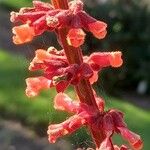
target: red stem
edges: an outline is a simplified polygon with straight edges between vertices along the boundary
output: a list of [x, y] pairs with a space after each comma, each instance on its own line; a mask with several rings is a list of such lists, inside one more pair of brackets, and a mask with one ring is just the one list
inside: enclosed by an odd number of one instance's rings
[[[62, 28], [57, 30], [59, 31], [57, 32], [60, 40], [61, 40], [62, 45], [66, 55], [69, 63], [72, 64], [77, 64], [81, 65], [83, 62], [83, 58], [82, 51], [80, 47], [78, 48], [73, 47], [68, 45], [66, 38], [65, 38], [67, 34], [69, 29], [67, 28]], [[84, 79], [80, 81], [80, 82], [75, 88], [76, 91], [80, 101], [94, 107], [98, 110], [98, 109], [93, 92], [90, 82], [87, 80]], [[99, 147], [101, 142], [102, 142], [105, 137], [102, 132], [97, 132], [93, 131], [93, 129], [89, 127], [90, 130], [94, 141], [95, 141], [96, 147]], [[68, 9], [68, 0], [51, 0], [54, 7], [57, 8], [64, 9]]]

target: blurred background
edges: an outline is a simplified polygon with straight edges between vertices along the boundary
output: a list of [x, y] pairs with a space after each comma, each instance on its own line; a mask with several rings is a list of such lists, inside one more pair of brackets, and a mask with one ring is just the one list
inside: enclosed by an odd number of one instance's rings
[[[150, 125], [150, 0], [85, 0], [85, 9], [92, 16], [100, 20], [105, 21], [108, 25], [108, 32], [107, 37], [103, 40], [98, 40], [88, 33], [86, 39], [86, 43], [83, 47], [83, 54], [89, 54], [95, 51], [110, 51], [121, 50], [123, 54], [124, 63], [122, 67], [117, 69], [107, 68], [100, 73], [99, 81], [93, 86], [106, 101], [107, 108], [117, 108], [125, 112], [125, 118], [129, 128], [142, 136], [144, 143], [144, 150], [149, 150], [150, 145], [149, 141]], [[25, 81], [26, 78], [35, 74], [29, 72], [28, 69], [29, 64], [34, 55], [34, 51], [38, 48], [47, 48], [54, 45], [57, 49], [59, 46], [53, 33], [46, 33], [41, 36], [34, 39], [32, 43], [16, 46], [12, 42], [12, 35], [11, 31], [12, 25], [9, 20], [10, 12], [19, 10], [20, 7], [31, 6], [32, 0], [0, 0], [0, 150], [60, 150], [71, 150], [80, 147], [90, 147], [93, 145], [88, 133], [84, 128], [75, 133], [60, 140], [54, 145], [48, 144], [46, 134], [47, 127], [49, 123], [53, 122], [57, 123], [62, 121], [69, 115], [62, 112], [55, 111], [53, 107], [53, 99], [56, 93], [54, 89], [47, 91], [43, 91], [38, 97], [31, 99], [27, 98], [24, 91], [26, 86]], [[124, 141], [117, 136], [113, 140], [119, 144]], [[71, 88], [67, 91], [69, 95], [74, 95], [73, 91]]]

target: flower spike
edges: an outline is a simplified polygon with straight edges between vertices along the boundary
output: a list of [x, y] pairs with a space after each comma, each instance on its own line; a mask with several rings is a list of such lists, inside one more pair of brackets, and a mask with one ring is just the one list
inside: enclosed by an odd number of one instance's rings
[[[86, 13], [83, 9], [83, 4], [82, 0], [73, 0], [69, 2], [66, 0], [52, 0], [53, 5], [37, 0], [33, 0], [33, 7], [25, 7], [20, 9], [19, 12], [13, 12], [12, 11], [10, 21], [20, 25], [12, 28], [13, 35], [13, 42], [16, 44], [21, 44], [29, 42], [33, 40], [33, 38], [41, 34], [46, 31], [54, 31], [57, 35], [59, 44], [65, 49], [59, 51], [53, 47], [48, 48], [47, 50], [39, 49], [35, 51], [35, 56], [31, 62], [29, 68], [30, 71], [42, 70], [42, 75], [35, 77], [26, 78], [27, 89], [26, 87], [26, 95], [29, 97], [37, 96], [42, 89], [49, 89], [52, 87], [56, 87], [57, 94], [54, 99], [54, 108], [58, 110], [66, 111], [73, 114], [70, 118], [59, 124], [50, 124], [47, 133], [49, 142], [55, 143], [58, 138], [76, 131], [78, 129], [83, 126], [87, 126], [89, 128], [96, 146], [96, 150], [130, 150], [130, 148], [137, 150], [142, 150], [143, 144], [141, 137], [128, 129], [126, 124], [124, 121], [124, 116], [121, 111], [114, 109], [105, 110], [105, 102], [102, 98], [97, 96], [96, 92], [92, 88], [92, 84], [98, 80], [98, 72], [102, 71], [103, 68], [110, 67], [118, 68], [123, 64], [122, 55], [121, 51], [111, 52], [97, 52], [93, 53], [89, 56], [83, 56], [80, 46], [84, 44], [86, 35], [84, 31], [92, 33], [96, 38], [101, 39], [105, 38], [107, 31], [107, 24], [102, 21], [97, 20]], [[112, 137], [115, 133], [121, 135], [130, 145], [130, 147], [123, 145], [121, 146], [113, 145]], [[73, 100], [67, 95], [63, 93], [70, 84], [75, 87], [79, 100]]]
[[84, 30], [83, 32], [82, 28], [88, 31], [92, 32], [93, 35], [99, 39], [100, 39], [104, 38], [107, 32], [106, 30], [107, 24], [101, 21], [98, 21], [92, 17], [86, 14], [87, 13], [83, 11], [83, 2], [80, 0], [75, 0], [68, 3], [69, 7], [69, 9], [65, 10], [60, 9], [56, 9], [51, 5], [50, 4], [35, 0], [34, 2], [33, 0], [33, 7], [27, 7], [21, 8], [19, 12], [12, 12], [11, 15], [11, 19], [9, 19], [13, 22], [20, 22], [24, 24], [22, 25], [14, 28], [12, 32], [15, 32], [17, 28], [19, 33], [19, 37], [24, 37], [24, 36], [29, 34], [29, 32], [31, 29], [33, 30], [28, 38], [24, 38], [19, 40], [14, 40], [15, 45], [16, 44], [20, 44], [31, 41], [34, 37], [39, 35], [46, 31], [53, 31], [61, 28], [68, 27], [70, 28], [67, 37], [68, 44], [74, 47], [78, 47], [82, 45], [84, 43], [85, 35]]
[[[105, 111], [100, 108], [101, 112], [98, 112], [98, 110], [95, 110], [94, 107], [90, 106], [87, 105], [71, 99], [66, 94], [62, 93], [58, 93], [55, 98], [54, 102], [54, 106], [56, 109], [63, 110], [73, 113], [75, 113], [76, 114], [65, 121], [63, 123], [54, 125], [50, 125], [48, 130], [49, 140], [50, 142], [54, 142], [59, 137], [73, 132], [79, 128], [83, 125], [91, 126], [93, 130], [97, 132], [101, 131], [102, 132], [104, 137], [105, 137], [100, 146], [97, 150], [110, 150], [114, 149], [123, 150], [127, 150], [127, 147], [123, 146], [122, 145], [120, 149], [118, 146], [114, 145], [113, 144], [111, 139], [114, 133], [121, 134], [123, 138], [125, 138], [131, 145], [135, 150], [141, 150], [142, 146], [142, 142], [140, 136], [128, 130], [125, 123], [124, 124], [123, 115], [120, 111], [112, 109], [108, 110], [110, 111]], [[97, 99], [101, 99], [99, 98], [97, 97]], [[95, 95], [96, 97], [96, 92]]]
[[122, 52], [99, 53], [101, 52], [94, 53], [88, 57], [89, 56], [86, 56], [84, 61], [85, 62], [80, 65], [76, 64], [69, 65], [69, 64], [64, 53], [64, 50], [59, 51], [53, 47], [49, 47], [47, 51], [42, 49], [39, 49], [35, 51], [35, 56], [31, 63], [30, 64], [29, 69], [30, 71], [41, 70], [43, 71], [43, 77], [48, 79], [46, 80], [50, 80], [51, 84], [50, 88], [55, 86], [58, 93], [59, 92], [64, 92], [64, 91], [70, 84], [72, 85], [76, 85], [83, 79], [89, 80], [91, 84], [92, 84], [98, 80], [98, 71], [100, 71], [103, 67], [114, 66], [119, 66], [122, 64], [121, 53]]

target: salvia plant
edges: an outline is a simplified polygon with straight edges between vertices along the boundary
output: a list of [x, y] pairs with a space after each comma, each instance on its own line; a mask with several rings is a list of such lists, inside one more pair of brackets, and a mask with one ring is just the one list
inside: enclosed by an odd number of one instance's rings
[[[141, 150], [143, 145], [140, 136], [134, 133], [128, 129], [123, 117], [123, 113], [116, 109], [105, 110], [105, 101], [100, 97], [96, 93], [92, 87], [92, 84], [98, 80], [98, 72], [107, 67], [112, 67], [116, 68], [121, 66], [123, 62], [121, 57], [122, 55], [121, 51], [109, 52], [95, 52], [88, 56], [83, 56], [81, 46], [84, 42], [86, 36], [85, 32], [91, 32], [97, 39], [103, 39], [106, 35], [107, 24], [101, 21], [99, 21], [87, 14], [83, 9], [83, 2], [80, 0], [75, 0], [68, 2], [68, 0], [50, 0], [52, 4], [34, 0], [33, 3], [33, 7], [27, 7], [21, 8], [19, 12], [11, 12], [11, 22], [16, 23], [16, 26], [12, 28], [13, 35], [13, 42], [16, 44], [22, 44], [30, 41], [35, 37], [46, 31], [55, 32], [57, 36], [58, 41], [62, 48], [62, 50], [58, 50], [53, 47], [49, 47], [47, 50], [41, 49], [36, 50], [35, 56], [31, 62], [29, 68], [30, 71], [42, 70], [43, 74], [42, 76], [26, 78], [26, 82], [27, 86], [26, 91], [26, 95], [29, 97], [37, 96], [42, 89], [48, 89], [52, 87], [55, 87], [58, 94], [54, 97], [54, 108], [58, 110], [66, 111], [73, 114], [70, 118], [59, 124], [50, 124], [47, 131], [49, 143], [55, 143], [58, 138], [71, 133], [83, 126], [87, 127], [92, 137], [96, 150], [127, 150], [131, 149], [136, 150]], [[122, 145], [118, 146], [113, 144], [112, 140], [113, 134], [120, 134], [122, 138], [128, 141], [129, 146]], [[71, 85], [74, 86], [74, 90], [78, 96], [77, 100], [73, 100], [63, 92]]]

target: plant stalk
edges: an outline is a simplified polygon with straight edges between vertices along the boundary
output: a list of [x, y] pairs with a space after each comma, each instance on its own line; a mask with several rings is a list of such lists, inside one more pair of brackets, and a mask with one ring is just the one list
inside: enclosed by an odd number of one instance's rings
[[[68, 44], [66, 38], [67, 34], [69, 30], [69, 28], [59, 28], [57, 32], [58, 36], [64, 50], [69, 63], [70, 64], [76, 64], [81, 65], [83, 62], [83, 58], [82, 51], [80, 47], [76, 48], [69, 45]], [[88, 105], [92, 106], [96, 109], [98, 110], [98, 109], [93, 92], [92, 87], [89, 81], [84, 79], [82, 80], [81, 80], [79, 84], [75, 86], [75, 89], [79, 98], [79, 99], [82, 103], [86, 103]], [[93, 140], [95, 141], [96, 147], [99, 147], [101, 143], [104, 139], [105, 137], [103, 133], [101, 132], [94, 131], [93, 129], [89, 127], [90, 131], [92, 135]], [[68, 0], [51, 0], [54, 7], [58, 9], [68, 9]]]

